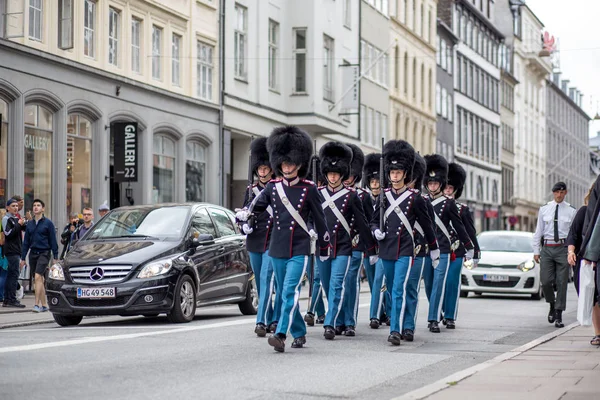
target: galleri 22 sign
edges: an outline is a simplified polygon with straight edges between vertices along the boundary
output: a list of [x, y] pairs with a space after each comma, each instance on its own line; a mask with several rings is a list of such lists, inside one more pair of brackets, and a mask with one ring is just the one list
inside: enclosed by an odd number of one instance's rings
[[114, 182], [137, 182], [138, 178], [138, 125], [135, 121], [130, 123], [112, 123], [111, 128], [114, 140]]

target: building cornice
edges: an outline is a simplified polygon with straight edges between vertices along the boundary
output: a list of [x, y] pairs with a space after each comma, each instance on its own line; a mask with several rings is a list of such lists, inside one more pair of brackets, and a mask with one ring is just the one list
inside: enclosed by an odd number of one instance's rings
[[[420, 44], [426, 47], [434, 53], [437, 51], [436, 47], [428, 42], [418, 35], [411, 29], [405, 24], [400, 21], [395, 17], [389, 17], [392, 22], [392, 31], [396, 32], [399, 34], [404, 34], [404, 38], [408, 35], [415, 39]], [[401, 29], [394, 29], [395, 25], [396, 26]]]
[[501, 31], [497, 29], [493, 23], [473, 5], [470, 1], [466, 0], [456, 0], [456, 2], [461, 4], [465, 7], [474, 15], [488, 28], [496, 34], [500, 40], [504, 40], [505, 36]]
[[559, 87], [550, 79], [546, 79], [547, 83], [554, 91], [559, 93], [571, 106], [573, 108], [581, 114], [589, 121], [591, 120], [590, 116], [576, 103]]

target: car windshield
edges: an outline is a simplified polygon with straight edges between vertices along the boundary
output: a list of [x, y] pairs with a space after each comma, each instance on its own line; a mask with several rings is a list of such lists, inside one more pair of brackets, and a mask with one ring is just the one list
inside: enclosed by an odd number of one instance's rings
[[515, 252], [532, 253], [533, 251], [531, 237], [514, 235], [516, 236], [483, 234], [478, 237], [479, 246], [482, 251], [511, 252]]
[[170, 240], [182, 238], [187, 222], [187, 216], [189, 212], [189, 206], [176, 206], [172, 207], [128, 209], [116, 210], [111, 212], [97, 224], [93, 228], [89, 235], [86, 235], [85, 240], [92, 240], [114, 238], [148, 238]]

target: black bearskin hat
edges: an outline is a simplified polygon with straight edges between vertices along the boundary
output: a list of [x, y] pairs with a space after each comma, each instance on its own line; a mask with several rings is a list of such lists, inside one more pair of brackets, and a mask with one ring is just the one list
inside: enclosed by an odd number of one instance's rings
[[455, 199], [459, 199], [461, 196], [463, 191], [467, 176], [466, 172], [463, 167], [456, 163], [450, 163], [448, 173], [448, 185], [452, 185], [455, 191], [454, 196]]
[[379, 180], [381, 187], [385, 185], [381, 185], [380, 168], [380, 161], [381, 153], [371, 153], [366, 156], [363, 169], [364, 178], [363, 183], [363, 187], [369, 187], [371, 179]]
[[354, 182], [357, 183], [361, 181], [363, 172], [363, 168], [365, 157], [363, 152], [357, 145], [351, 144], [346, 144], [351, 150], [353, 155], [350, 170], [350, 175], [354, 177]]
[[411, 179], [412, 169], [414, 165], [416, 153], [412, 145], [403, 140], [391, 140], [386, 142], [383, 148], [385, 172], [387, 178], [391, 170], [403, 170], [405, 175], [404, 182], [409, 182]]
[[253, 175], [257, 175], [257, 169], [261, 166], [269, 166], [271, 169], [271, 165], [269, 161], [269, 154], [267, 150], [267, 137], [262, 137], [252, 141], [250, 145], [250, 162]]
[[415, 157], [415, 163], [413, 168], [412, 179], [414, 182], [414, 189], [418, 190], [422, 190], [422, 185], [423, 177], [425, 173], [426, 169], [426, 163], [424, 159], [421, 155], [417, 153]]
[[[317, 155], [313, 155], [310, 162], [309, 167], [308, 176], [307, 174], [307, 179], [314, 182], [317, 186], [320, 182], [322, 186], [325, 182], [325, 179], [322, 174], [320, 168], [320, 163], [321, 163], [319, 158]], [[312, 163], [313, 159], [316, 159], [316, 176], [317, 177], [313, 176], [313, 170]]]
[[281, 170], [281, 166], [283, 162], [287, 162], [295, 164], [298, 168], [298, 176], [302, 178], [306, 177], [310, 164], [311, 157], [313, 153], [311, 138], [306, 132], [295, 126], [283, 126], [275, 128], [267, 140], [267, 148], [272, 168], [275, 174], [282, 175]]
[[320, 149], [319, 156], [321, 160], [321, 172], [326, 180], [328, 172], [336, 172], [341, 174], [342, 180], [346, 180], [350, 174], [350, 169], [352, 161], [352, 150], [346, 145], [340, 142], [332, 141], [327, 143]]
[[440, 190], [443, 191], [447, 183], [448, 175], [448, 163], [444, 157], [440, 155], [436, 154], [428, 155], [424, 157], [426, 164], [426, 171], [423, 182], [425, 186], [432, 181], [439, 182], [441, 185]]

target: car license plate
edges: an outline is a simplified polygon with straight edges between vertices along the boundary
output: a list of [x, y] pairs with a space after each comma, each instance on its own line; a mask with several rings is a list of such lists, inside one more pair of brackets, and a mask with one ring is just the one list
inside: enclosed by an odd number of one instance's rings
[[97, 288], [77, 288], [77, 298], [83, 299], [90, 298], [95, 298], [93, 299], [102, 298], [115, 298], [116, 294], [116, 291], [114, 287], [101, 287]]
[[505, 275], [491, 275], [485, 274], [483, 275], [483, 279], [484, 281], [499, 282], [508, 282], [509, 280], [509, 276]]

